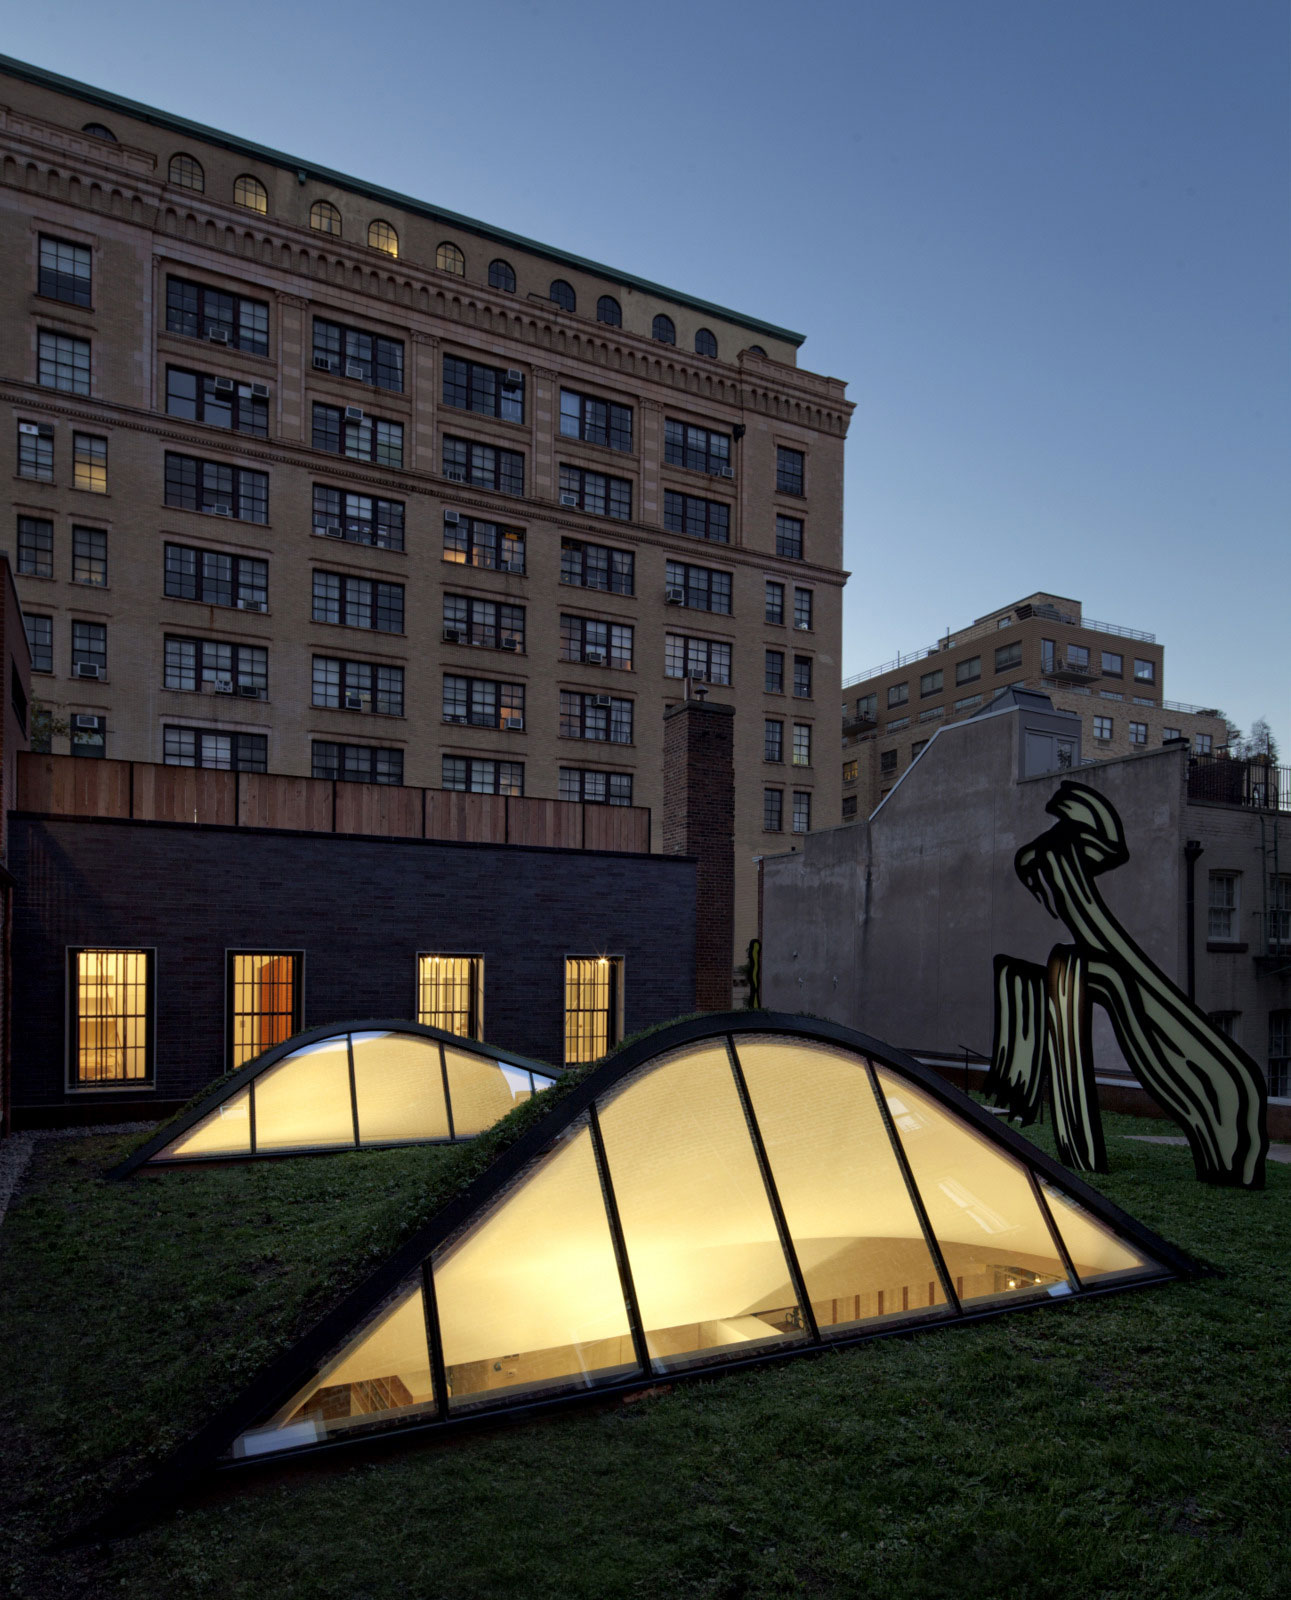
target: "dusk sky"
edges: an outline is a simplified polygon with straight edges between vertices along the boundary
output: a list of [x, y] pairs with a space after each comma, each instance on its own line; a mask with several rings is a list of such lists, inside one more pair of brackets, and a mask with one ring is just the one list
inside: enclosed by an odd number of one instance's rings
[[0, 48], [17, 57], [807, 333], [801, 364], [846, 379], [856, 408], [847, 449], [845, 675], [856, 673], [1039, 588], [1082, 600], [1090, 617], [1152, 631], [1165, 646], [1168, 697], [1223, 709], [1243, 727], [1265, 714], [1291, 761], [1291, 449], [1289, 14], [1285, 0], [854, 0], [848, 4], [559, 4], [225, 3], [205, 10], [137, 0], [110, 7], [73, 0], [5, 4]]

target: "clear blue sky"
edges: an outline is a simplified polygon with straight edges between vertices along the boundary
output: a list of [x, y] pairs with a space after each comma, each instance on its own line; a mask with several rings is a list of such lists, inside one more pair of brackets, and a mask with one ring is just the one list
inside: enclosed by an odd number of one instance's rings
[[784, 5], [665, 0], [648, 7], [564, 4], [225, 1], [203, 10], [170, 3], [0, 0], [6, 52], [808, 333], [803, 364], [846, 379], [855, 405], [847, 479], [845, 673], [857, 672], [1039, 587], [1082, 599], [1090, 616], [1155, 631], [1166, 647], [1169, 697], [1224, 708], [1242, 725], [1267, 714], [1291, 758], [1291, 442], [1289, 28], [1286, 0], [880, 0]]

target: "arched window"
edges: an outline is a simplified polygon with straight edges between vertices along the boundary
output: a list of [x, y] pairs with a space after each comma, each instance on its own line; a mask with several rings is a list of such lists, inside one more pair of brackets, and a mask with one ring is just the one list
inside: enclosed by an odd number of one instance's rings
[[192, 156], [184, 153], [178, 153], [171, 157], [169, 165], [169, 181], [174, 185], [198, 192], [204, 192], [204, 171], [200, 163]]
[[655, 340], [674, 346], [676, 342], [676, 335], [675, 326], [671, 318], [662, 314], [654, 316], [652, 327], [652, 335]]
[[254, 176], [242, 175], [234, 183], [234, 202], [262, 214], [267, 214], [267, 192], [263, 184]]
[[392, 257], [397, 257], [399, 252], [398, 232], [386, 221], [379, 219], [369, 223], [367, 245]]
[[441, 243], [436, 249], [435, 264], [439, 270], [464, 278], [466, 273], [465, 257], [462, 251], [457, 245], [447, 241]]
[[622, 314], [620, 304], [614, 297], [606, 295], [599, 298], [597, 304], [597, 320], [608, 325], [618, 327], [622, 327]]
[[118, 142], [114, 133], [102, 123], [90, 122], [83, 126], [82, 131], [90, 136], [110, 142]]
[[338, 236], [342, 234], [342, 219], [339, 210], [329, 202], [318, 200], [311, 205], [309, 218], [311, 229]]
[[552, 282], [549, 289], [549, 299], [565, 311], [572, 313], [576, 307], [576, 297], [574, 289], [567, 281], [559, 279]]
[[764, 358], [768, 358], [765, 349], [759, 345], [754, 345], [748, 346], [748, 352]]
[[695, 351], [702, 356], [716, 358], [718, 351], [717, 342], [713, 333], [708, 328], [701, 328], [695, 334]]
[[501, 259], [495, 259], [490, 263], [488, 271], [488, 282], [490, 287], [513, 294], [516, 290], [516, 278], [514, 270], [509, 263]]

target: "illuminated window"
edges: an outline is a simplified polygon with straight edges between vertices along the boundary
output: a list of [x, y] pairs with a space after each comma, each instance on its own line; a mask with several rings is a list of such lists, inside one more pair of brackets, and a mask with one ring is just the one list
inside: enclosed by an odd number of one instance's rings
[[228, 1068], [234, 1071], [266, 1050], [290, 1037], [300, 1027], [299, 978], [300, 953], [229, 953], [228, 992], [229, 1016], [227, 1039]]
[[198, 192], [204, 192], [204, 172], [200, 162], [190, 155], [183, 153], [179, 153], [171, 157], [169, 165], [169, 180], [171, 184]]
[[464, 278], [466, 270], [464, 254], [458, 246], [450, 242], [442, 242], [436, 249], [435, 264], [439, 270]]
[[234, 202], [261, 214], [267, 214], [267, 192], [263, 184], [255, 176], [243, 175], [236, 179], [234, 186]]
[[73, 436], [74, 451], [74, 488], [97, 493], [107, 493], [107, 439], [76, 432]]
[[858, 760], [853, 759], [844, 763], [842, 775], [844, 783], [851, 782], [856, 782], [858, 778]]
[[565, 959], [565, 1060], [567, 1065], [593, 1062], [599, 1059], [618, 1043], [620, 1036], [620, 1018], [622, 962], [620, 958], [590, 957]]
[[140, 949], [82, 948], [69, 952], [70, 1011], [72, 1023], [71, 1075], [74, 1086], [102, 1086], [147, 1082], [151, 1079], [153, 997], [152, 952]]
[[368, 230], [368, 246], [396, 258], [399, 253], [399, 244], [397, 232], [392, 225], [385, 221], [378, 219], [370, 223]]
[[340, 237], [342, 231], [342, 221], [341, 214], [335, 206], [328, 202], [320, 200], [311, 205], [309, 217], [311, 229]]
[[418, 1022], [470, 1039], [482, 1039], [483, 956], [420, 954], [418, 958]]

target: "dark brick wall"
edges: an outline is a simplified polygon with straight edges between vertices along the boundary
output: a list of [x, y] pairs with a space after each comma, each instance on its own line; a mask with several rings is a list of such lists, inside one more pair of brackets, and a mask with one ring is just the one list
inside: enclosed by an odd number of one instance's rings
[[624, 957], [624, 1020], [627, 1033], [694, 1010], [695, 863], [660, 857], [186, 827], [168, 824], [25, 818], [10, 818], [10, 866], [15, 876], [13, 1070], [14, 1109], [81, 1106], [101, 1096], [65, 1093], [65, 950], [78, 944], [156, 947], [156, 1089], [152, 1096], [112, 1094], [111, 1100], [184, 1100], [224, 1070], [226, 948], [305, 950], [305, 1024], [415, 1015], [414, 955], [420, 950], [484, 954], [485, 1026], [489, 1040], [558, 1064], [563, 1056], [563, 963], [566, 955], [610, 954]]
[[733, 979], [731, 954], [734, 934], [734, 813], [733, 706], [688, 700], [665, 712], [663, 843], [665, 853], [693, 856], [698, 859], [695, 991], [698, 1010], [721, 1011], [731, 1008]]

